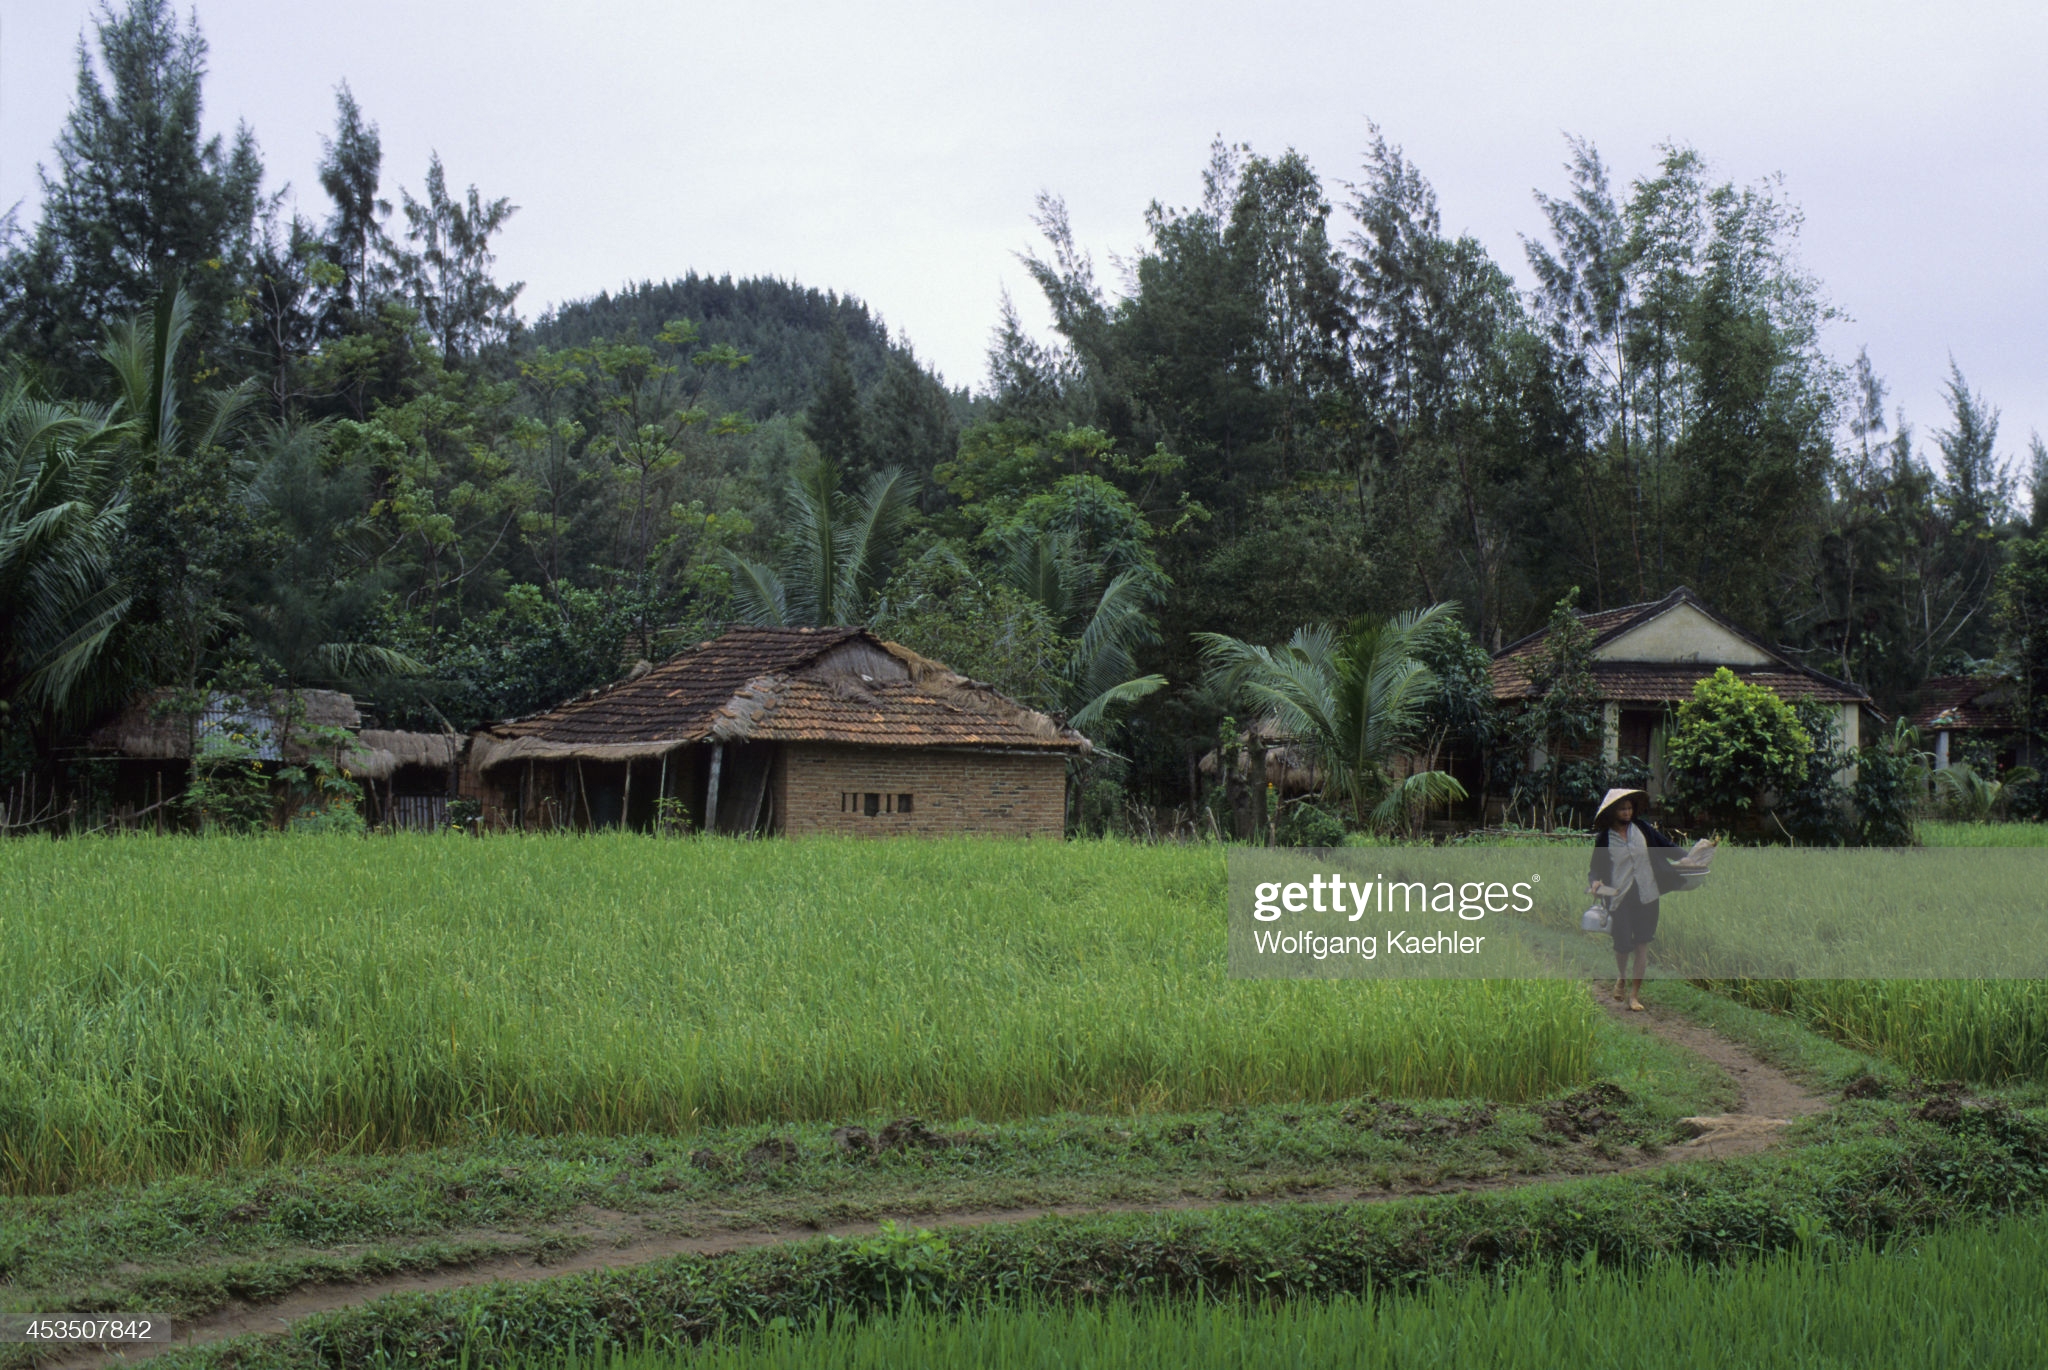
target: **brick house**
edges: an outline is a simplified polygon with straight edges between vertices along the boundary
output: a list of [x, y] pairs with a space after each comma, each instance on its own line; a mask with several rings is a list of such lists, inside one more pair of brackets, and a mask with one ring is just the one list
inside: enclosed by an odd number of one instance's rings
[[[1747, 682], [1766, 686], [1786, 701], [1815, 700], [1836, 710], [1843, 743], [1853, 751], [1879, 719], [1866, 690], [1803, 666], [1717, 615], [1683, 586], [1659, 600], [1579, 615], [1592, 637], [1590, 670], [1603, 715], [1597, 755], [1610, 766], [1629, 756], [1647, 765], [1652, 795], [1662, 794], [1666, 783], [1662, 742], [1672, 712], [1692, 695], [1695, 684], [1724, 666]], [[1493, 697], [1509, 709], [1537, 695], [1531, 672], [1546, 647], [1548, 628], [1511, 643], [1495, 654], [1491, 668]]]
[[858, 628], [739, 628], [548, 712], [492, 724], [471, 735], [462, 780], [462, 795], [479, 803], [488, 826], [536, 829], [622, 826], [645, 830], [666, 820], [720, 833], [991, 834], [1056, 837], [1064, 834], [1067, 762], [1092, 750], [1082, 735], [938, 664]]

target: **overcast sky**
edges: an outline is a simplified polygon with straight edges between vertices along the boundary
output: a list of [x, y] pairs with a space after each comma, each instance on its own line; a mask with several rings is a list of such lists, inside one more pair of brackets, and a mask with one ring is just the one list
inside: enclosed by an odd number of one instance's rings
[[[1802, 259], [1850, 319], [1831, 329], [1830, 348], [1846, 362], [1863, 345], [1922, 435], [1941, 424], [1948, 357], [2004, 415], [2000, 449], [2022, 458], [2030, 429], [2048, 430], [2048, 174], [2048, 5], [1953, 3], [1460, 3], [833, 4], [554, 0], [199, 0], [199, 19], [212, 48], [208, 125], [252, 124], [274, 184], [292, 183], [309, 215], [326, 212], [313, 171], [344, 78], [384, 135], [386, 187], [419, 187], [430, 149], [439, 149], [452, 180], [522, 207], [502, 239], [501, 275], [526, 281], [523, 313], [628, 282], [698, 272], [773, 275], [861, 296], [954, 383], [983, 384], [984, 351], [1003, 287], [1040, 319], [1013, 253], [1031, 244], [1030, 207], [1040, 189], [1061, 193], [1105, 280], [1116, 280], [1106, 256], [1139, 246], [1147, 201], [1191, 202], [1212, 137], [1306, 154], [1339, 200], [1375, 120], [1435, 184], [1447, 231], [1470, 231], [1527, 283], [1519, 235], [1541, 227], [1530, 192], [1563, 188], [1566, 132], [1590, 136], [1624, 180], [1648, 169], [1662, 141], [1690, 142], [1729, 180], [1779, 174], [1806, 216]], [[0, 204], [37, 204], [36, 176], [72, 100], [75, 45], [93, 0], [0, 0]]]

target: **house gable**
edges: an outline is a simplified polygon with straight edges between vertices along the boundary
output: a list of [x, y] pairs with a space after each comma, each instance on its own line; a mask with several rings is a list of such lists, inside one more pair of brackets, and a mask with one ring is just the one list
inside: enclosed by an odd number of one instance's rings
[[1594, 660], [1744, 666], [1783, 665], [1773, 655], [1729, 629], [1691, 601], [1681, 601], [1653, 616], [1633, 624], [1596, 646], [1592, 653]]

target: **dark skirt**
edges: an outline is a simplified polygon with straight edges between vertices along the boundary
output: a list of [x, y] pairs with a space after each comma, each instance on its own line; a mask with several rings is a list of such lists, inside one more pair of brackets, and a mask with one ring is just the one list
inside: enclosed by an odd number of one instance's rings
[[1617, 901], [1611, 913], [1610, 930], [1615, 951], [1619, 953], [1632, 952], [1636, 947], [1648, 945], [1656, 936], [1660, 907], [1656, 899], [1639, 903], [1634, 896], [1635, 892], [1631, 890], [1627, 896]]

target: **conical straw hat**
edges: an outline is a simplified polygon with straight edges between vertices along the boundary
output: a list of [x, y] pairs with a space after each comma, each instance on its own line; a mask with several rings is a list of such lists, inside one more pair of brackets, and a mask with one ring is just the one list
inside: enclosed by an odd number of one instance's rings
[[1594, 822], [1597, 826], [1612, 807], [1624, 799], [1639, 798], [1637, 808], [1639, 817], [1649, 797], [1645, 791], [1635, 788], [1615, 788], [1607, 791], [1594, 817]]

